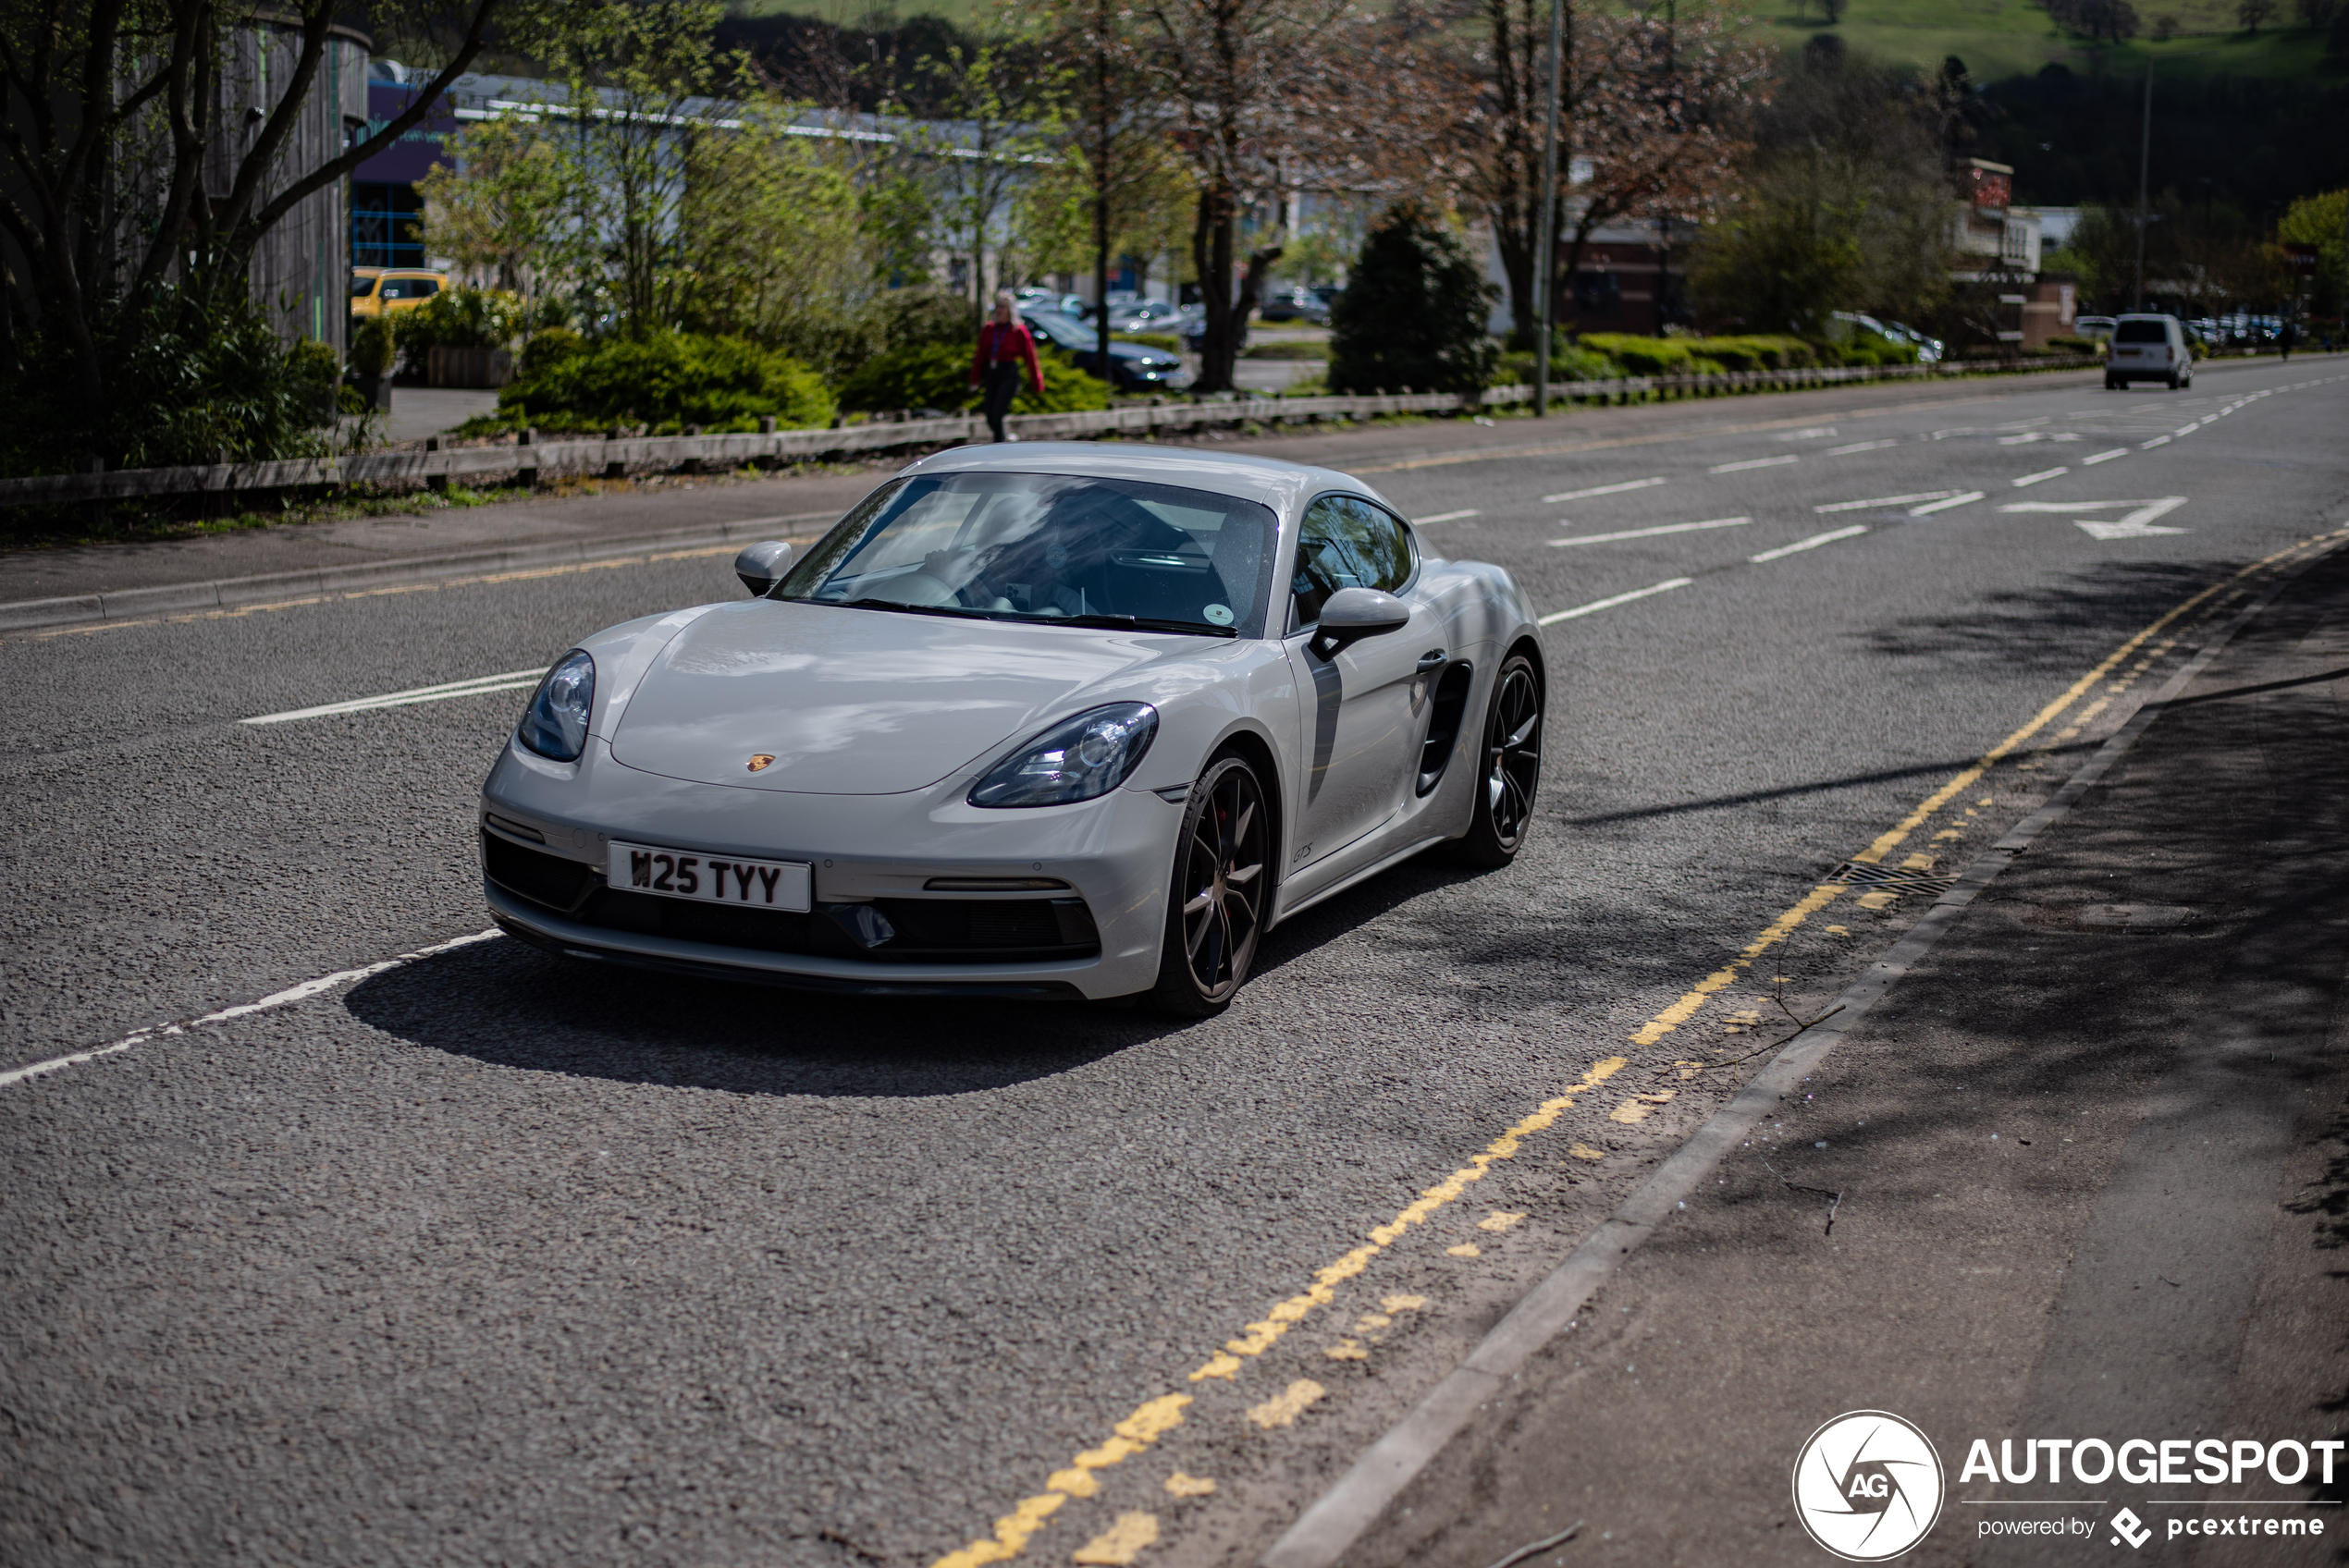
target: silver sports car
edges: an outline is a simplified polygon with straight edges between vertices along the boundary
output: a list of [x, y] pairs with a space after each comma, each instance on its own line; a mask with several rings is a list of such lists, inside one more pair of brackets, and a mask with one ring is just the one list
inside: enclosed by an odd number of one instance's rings
[[1438, 842], [1482, 866], [1506, 864], [1524, 840], [1538, 781], [1546, 676], [1531, 606], [1506, 571], [1441, 559], [1371, 487], [1340, 472], [1244, 457], [1073, 443], [967, 447], [918, 460], [872, 493], [796, 562], [784, 544], [754, 545], [735, 564], [753, 597], [633, 620], [589, 636], [552, 667], [484, 786], [480, 829], [487, 899], [501, 927], [544, 949], [578, 958], [842, 992], [1147, 1000], [1179, 1014], [1220, 1011], [1245, 979], [1266, 928]]

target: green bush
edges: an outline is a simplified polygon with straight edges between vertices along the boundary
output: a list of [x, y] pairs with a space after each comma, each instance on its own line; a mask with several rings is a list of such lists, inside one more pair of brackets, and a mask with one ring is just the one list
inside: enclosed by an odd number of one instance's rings
[[1813, 366], [1819, 361], [1811, 345], [1797, 337], [1775, 335], [1743, 335], [1708, 337], [1690, 340], [1692, 350], [1717, 361], [1730, 370], [1779, 370]]
[[[1181, 353], [1183, 346], [1179, 337], [1173, 334], [1145, 333], [1113, 333], [1113, 341], [1122, 341], [1161, 349], [1172, 353]], [[1268, 356], [1257, 349], [1247, 350], [1249, 357], [1321, 357], [1319, 353], [1310, 356]]]
[[[967, 339], [957, 345], [934, 344], [892, 349], [866, 363], [844, 381], [838, 393], [842, 409], [871, 413], [931, 409], [949, 413], [971, 410], [980, 406], [981, 394], [967, 384], [973, 351]], [[1080, 370], [1059, 353], [1047, 349], [1039, 355], [1045, 388], [1040, 398], [1024, 386], [1012, 405], [1015, 414], [1079, 411], [1108, 408], [1109, 385]]]
[[420, 307], [391, 314], [398, 347], [416, 363], [430, 348], [498, 349], [507, 347], [522, 329], [524, 311], [519, 296], [506, 290], [480, 289], [461, 286], [438, 292]]
[[655, 434], [672, 434], [691, 423], [713, 434], [754, 430], [762, 417], [772, 417], [786, 429], [823, 426], [833, 417], [833, 400], [818, 376], [797, 360], [738, 338], [703, 337], [672, 332], [639, 338], [614, 338], [558, 357], [506, 386], [499, 395], [499, 421], [510, 425], [528, 424], [551, 430], [585, 430], [619, 423], [648, 425]]
[[[1568, 383], [1621, 379], [1625, 371], [1604, 354], [1571, 345], [1561, 337], [1552, 352], [1549, 380], [1554, 386]], [[1535, 377], [1535, 352], [1530, 349], [1504, 353], [1497, 363], [1496, 383], [1507, 385], [1531, 385]]]
[[884, 348], [889, 350], [954, 344], [971, 345], [975, 333], [973, 304], [966, 296], [933, 288], [917, 286], [888, 290], [882, 293], [872, 307]]
[[362, 375], [380, 377], [389, 373], [397, 360], [398, 351], [393, 324], [389, 318], [381, 314], [358, 319], [352, 328], [349, 361], [353, 371]]
[[1649, 376], [1693, 374], [1687, 368], [1691, 354], [1689, 339], [1636, 337], [1629, 334], [1585, 334], [1581, 337], [1582, 347], [1604, 355], [1621, 366], [1624, 373], [1635, 376]]
[[554, 325], [537, 331], [525, 342], [517, 369], [518, 376], [524, 379], [544, 374], [559, 363], [586, 351], [589, 344], [582, 335], [567, 326]]
[[[1243, 350], [1243, 357], [1253, 360], [1274, 361], [1320, 361], [1328, 359], [1331, 349], [1326, 342], [1287, 340], [1254, 345]], [[1179, 348], [1178, 340], [1170, 337], [1162, 338], [1154, 337], [1149, 339], [1138, 338], [1133, 340], [1161, 343], [1172, 351]]]
[[2095, 355], [2104, 353], [2104, 346], [2098, 339], [2069, 335], [2060, 335], [2050, 338], [2047, 347], [2058, 353], [2082, 355]]
[[1485, 328], [1494, 289], [1462, 243], [1427, 208], [1407, 199], [1389, 207], [1371, 229], [1351, 271], [1347, 287], [1333, 306], [1329, 383], [1342, 391], [1397, 390], [1472, 392], [1493, 384], [1499, 350]]

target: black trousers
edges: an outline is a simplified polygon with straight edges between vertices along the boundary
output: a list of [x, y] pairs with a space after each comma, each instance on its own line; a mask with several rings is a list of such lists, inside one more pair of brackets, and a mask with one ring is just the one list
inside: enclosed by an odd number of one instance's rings
[[983, 376], [983, 412], [996, 443], [1006, 440], [1004, 422], [1020, 385], [1021, 365], [1015, 361], [995, 363], [986, 368]]

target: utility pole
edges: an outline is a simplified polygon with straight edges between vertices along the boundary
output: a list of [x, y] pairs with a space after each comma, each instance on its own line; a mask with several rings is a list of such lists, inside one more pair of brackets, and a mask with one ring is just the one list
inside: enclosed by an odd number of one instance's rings
[[2143, 125], [2141, 143], [2140, 195], [2137, 221], [2135, 272], [2136, 309], [2142, 312], [2149, 308], [2146, 293], [2145, 270], [2147, 227], [2149, 223], [2148, 205], [2152, 71], [2152, 61], [2148, 57], [2144, 92]]
[[1108, 0], [1097, 4], [1095, 27], [1097, 138], [1095, 178], [1095, 307], [1098, 366], [1101, 379], [1115, 388], [1110, 352], [1111, 328], [1106, 301], [1109, 263], [1109, 214], [1111, 136], [1110, 72], [1107, 35]]
[[1538, 322], [1533, 406], [1535, 418], [1546, 415], [1552, 340], [1556, 317], [1555, 266], [1559, 112], [1564, 0], [1552, 0], [1549, 33], [1541, 214], [1534, 273], [1535, 313]]

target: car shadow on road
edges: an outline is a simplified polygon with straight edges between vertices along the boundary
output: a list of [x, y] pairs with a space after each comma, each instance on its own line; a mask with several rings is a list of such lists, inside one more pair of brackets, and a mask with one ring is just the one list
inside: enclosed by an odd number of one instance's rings
[[[350, 991], [345, 1004], [354, 1019], [400, 1039], [504, 1067], [744, 1094], [917, 1097], [990, 1091], [1064, 1073], [1203, 1023], [1121, 1005], [836, 997], [564, 961], [507, 938], [458, 949], [369, 979]], [[1414, 899], [1478, 875], [1437, 850], [1316, 907], [1267, 934], [1253, 970], [1261, 977]]]
[[2203, 589], [2228, 579], [2243, 563], [2219, 560], [2103, 560], [2061, 578], [1979, 595], [1950, 613], [1912, 616], [1867, 631], [1863, 639], [1876, 654], [1931, 659], [2072, 666], [2084, 653], [2094, 658]]
[[989, 1091], [1066, 1072], [1182, 1026], [1182, 1021], [1129, 1011], [1056, 1004], [842, 998], [562, 961], [509, 938], [456, 949], [375, 977], [353, 988], [345, 1002], [353, 1018], [398, 1038], [501, 1067], [741, 1094], [789, 1096], [920, 1097]]

